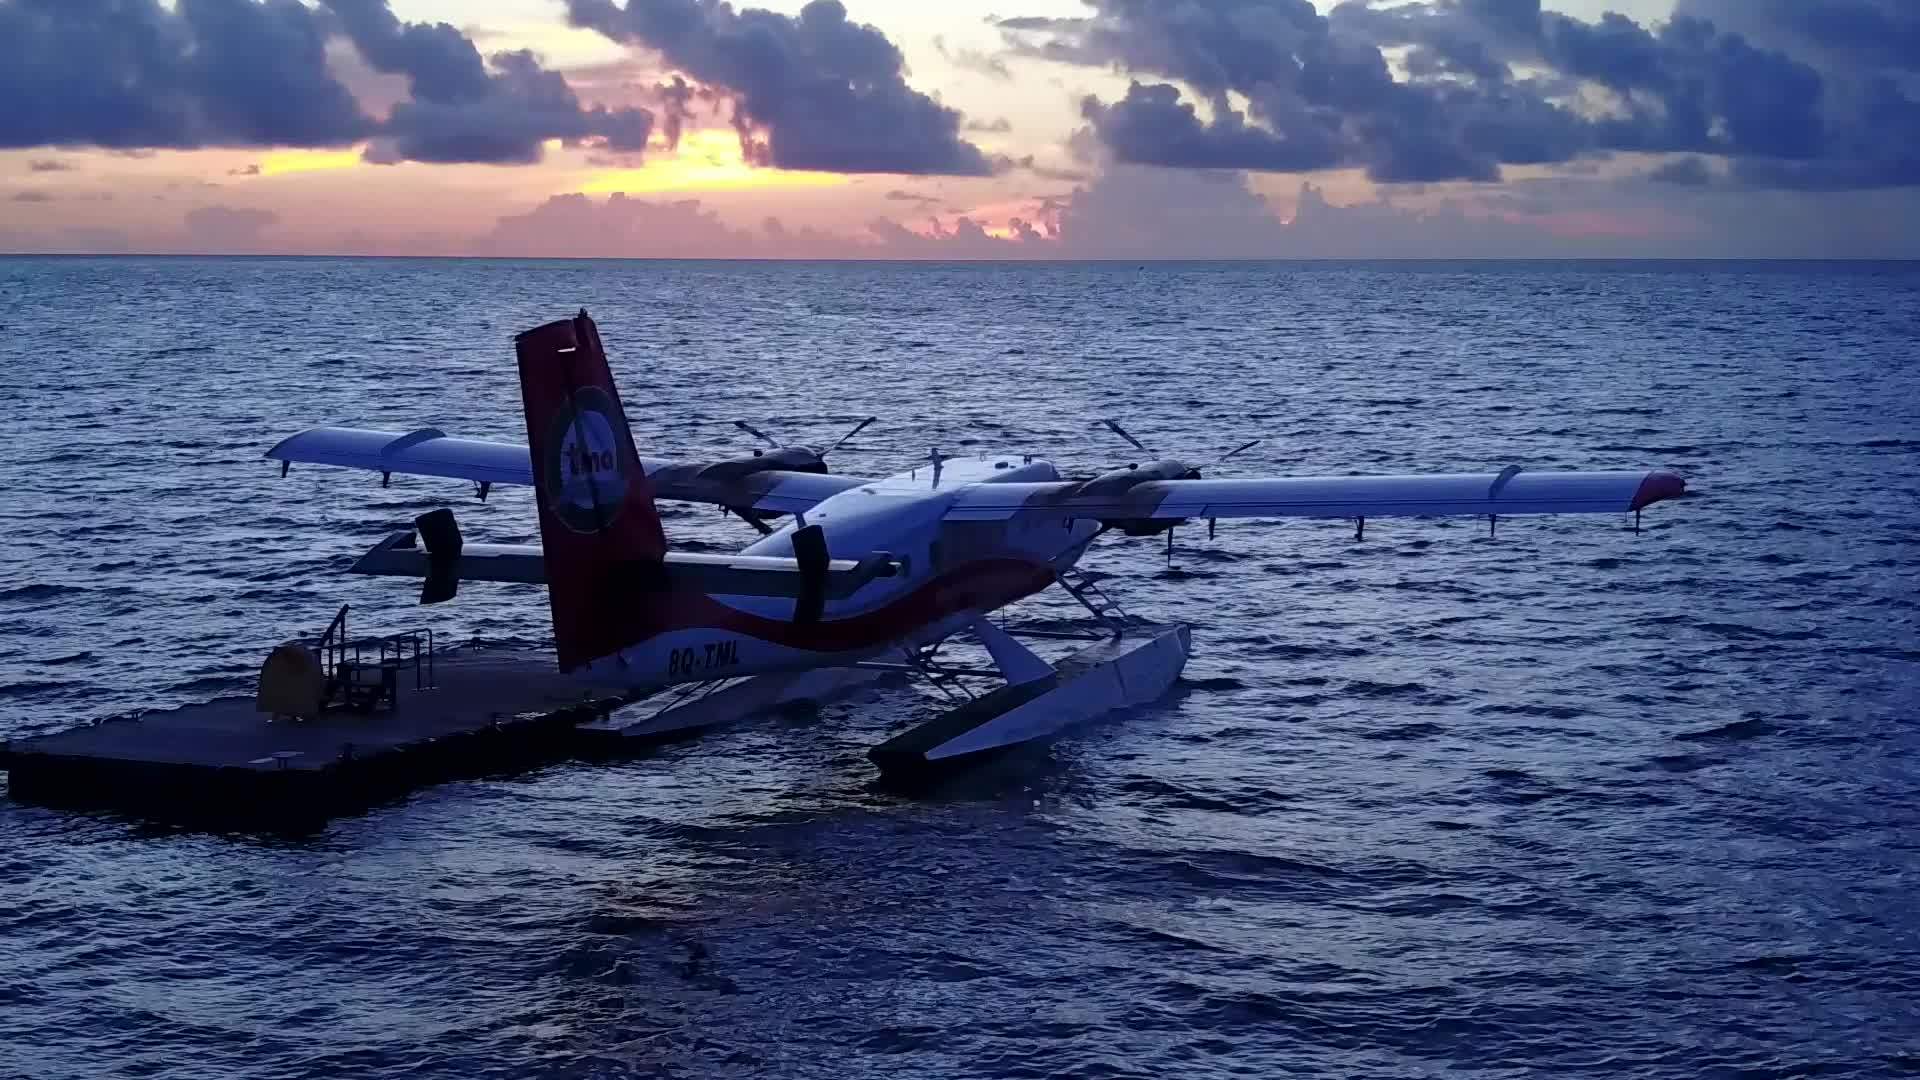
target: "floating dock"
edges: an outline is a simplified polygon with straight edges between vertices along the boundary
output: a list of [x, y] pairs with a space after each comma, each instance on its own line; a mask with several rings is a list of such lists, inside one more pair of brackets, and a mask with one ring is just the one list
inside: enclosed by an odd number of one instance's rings
[[[9, 793], [16, 801], [58, 806], [120, 808], [151, 819], [242, 830], [303, 829], [446, 779], [522, 769], [565, 759], [611, 757], [803, 703], [824, 703], [866, 690], [904, 669], [881, 664], [757, 675], [638, 696], [560, 673], [549, 653], [516, 650], [434, 651], [417, 633], [369, 640], [379, 659], [369, 660], [368, 642], [327, 645], [331, 630], [317, 652], [283, 647], [269, 659], [258, 695], [232, 697], [0, 744], [0, 769], [10, 773]], [[980, 695], [958, 690], [958, 706], [870, 750], [886, 781], [911, 785], [1014, 746], [1044, 740], [1081, 721], [1158, 699], [1172, 686], [1190, 655], [1187, 626], [1142, 624], [1052, 664], [1026, 652], [1027, 678]], [[296, 717], [269, 712], [287, 699], [278, 690], [325, 671], [329, 703]], [[995, 653], [1019, 648], [990, 627], [975, 627]]]
[[252, 696], [227, 698], [0, 744], [0, 767], [10, 773], [9, 793], [17, 801], [69, 806], [113, 806], [164, 819], [268, 826], [321, 820], [439, 780], [560, 757], [572, 750], [571, 731], [578, 724], [604, 717], [628, 701], [612, 688], [597, 688], [560, 673], [548, 654], [513, 651], [445, 652], [433, 657], [434, 686], [397, 689], [390, 708], [365, 713], [340, 708], [300, 721], [263, 714]]

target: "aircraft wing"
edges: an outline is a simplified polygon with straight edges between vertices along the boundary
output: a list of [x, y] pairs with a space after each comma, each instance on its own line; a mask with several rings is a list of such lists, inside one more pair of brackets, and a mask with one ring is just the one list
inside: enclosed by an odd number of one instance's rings
[[[294, 463], [331, 465], [382, 473], [466, 479], [482, 485], [530, 485], [534, 482], [528, 448], [523, 444], [456, 438], [430, 427], [406, 433], [341, 427], [319, 427], [291, 436], [267, 451], [265, 456], [289, 466]], [[660, 499], [706, 503], [773, 513], [802, 513], [830, 496], [866, 482], [852, 477], [752, 468], [751, 459], [709, 463], [693, 463], [644, 458], [641, 462]]]
[[525, 445], [450, 437], [438, 429], [424, 428], [405, 433], [338, 427], [319, 427], [291, 436], [267, 451], [265, 457], [285, 463], [326, 464], [390, 474], [419, 475], [466, 479], [481, 483], [530, 486], [533, 482], [528, 449]]
[[962, 491], [946, 515], [948, 520], [1005, 520], [1020, 517], [1096, 519], [1109, 522], [1205, 518], [1351, 518], [1405, 516], [1624, 513], [1684, 494], [1685, 481], [1670, 472], [1648, 471], [1530, 473], [1511, 468], [1502, 473], [1145, 481], [1118, 493], [1086, 493], [1086, 482], [979, 484]]

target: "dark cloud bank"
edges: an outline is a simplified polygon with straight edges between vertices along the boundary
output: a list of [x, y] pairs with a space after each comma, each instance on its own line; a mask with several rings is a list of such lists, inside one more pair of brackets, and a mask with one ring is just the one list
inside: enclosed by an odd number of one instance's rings
[[[1538, 0], [1348, 0], [1324, 17], [1306, 0], [1089, 0], [1085, 18], [1004, 18], [1012, 53], [1131, 74], [1134, 84], [1116, 99], [1085, 98], [1076, 146], [1097, 145], [1112, 162], [1096, 175], [1026, 168], [1033, 176], [1083, 183], [995, 235], [968, 218], [914, 232], [883, 218], [855, 238], [766, 223], [739, 230], [699, 203], [563, 196], [501, 223], [478, 247], [503, 253], [1153, 258], [1175, 256], [1557, 254], [1524, 222], [1391, 206], [1336, 208], [1307, 188], [1289, 225], [1247, 186], [1245, 172], [1362, 167], [1379, 182], [1495, 180], [1505, 165], [1554, 164], [1625, 150], [1667, 155], [1639, 187], [1695, 219], [1728, 255], [1860, 252], [1920, 233], [1897, 188], [1920, 184], [1920, 3], [1915, 0], [1681, 0], [1669, 21], [1645, 26], [1615, 14], [1590, 22], [1543, 10]], [[908, 85], [901, 53], [880, 31], [850, 20], [838, 0], [816, 0], [792, 16], [710, 0], [565, 0], [570, 22], [659, 55], [674, 77], [641, 96], [652, 108], [591, 106], [529, 51], [482, 53], [470, 36], [444, 23], [403, 23], [379, 0], [0, 0], [0, 147], [97, 146], [125, 151], [212, 146], [342, 146], [370, 140], [375, 161], [523, 163], [539, 159], [543, 142], [557, 138], [616, 157], [636, 155], [656, 129], [673, 142], [696, 102], [731, 118], [752, 161], [798, 169], [972, 176], [1019, 164], [989, 161], [964, 134], [985, 129]], [[183, 247], [273, 250], [276, 219], [256, 211], [210, 207], [184, 220]], [[350, 49], [372, 70], [404, 80], [409, 96], [382, 119], [368, 114], [329, 64], [329, 50]], [[1607, 194], [1530, 181], [1485, 194], [1541, 219], [1571, 200], [1605, 212]], [[71, 250], [124, 250], [129, 238], [72, 229], [47, 242]], [[1617, 254], [1683, 254], [1698, 239], [1653, 232]], [[1805, 214], [1804, 192], [1833, 192], [1834, 213]], [[469, 240], [439, 238], [446, 252], [473, 250]], [[30, 172], [64, 172], [65, 163], [44, 158]], [[897, 189], [896, 205], [936, 201]], [[370, 238], [349, 238], [341, 250], [377, 247]], [[1642, 214], [1648, 204], [1623, 201], [1611, 209]], [[984, 57], [985, 70], [998, 78], [1005, 60]]]
[[[1501, 165], [1563, 163], [1583, 155], [1618, 151], [1704, 155], [1729, 159], [1731, 181], [1753, 187], [1855, 189], [1920, 185], [1920, 103], [1912, 93], [1920, 66], [1920, 4], [1907, 0], [1682, 0], [1670, 20], [1649, 27], [1612, 13], [1592, 23], [1541, 9], [1540, 0], [1347, 0], [1324, 17], [1306, 0], [1090, 0], [1087, 18], [1009, 18], [999, 24], [1016, 52], [1066, 63], [1112, 68], [1138, 79], [1119, 101], [1085, 98], [1081, 111], [1098, 138], [1119, 161], [1160, 166], [1292, 171], [1360, 165], [1382, 183], [1499, 179]], [[1699, 161], [1665, 167], [1661, 179], [1698, 184], [1715, 179]], [[1384, 50], [1404, 56], [1405, 78], [1395, 79]]]
[[878, 29], [851, 21], [839, 0], [814, 0], [793, 17], [759, 9], [740, 10], [715, 0], [630, 0], [624, 8], [610, 0], [567, 0], [568, 19], [618, 41], [651, 47], [690, 78], [734, 91], [734, 119], [752, 160], [789, 169], [938, 174], [986, 174], [992, 170], [983, 152], [959, 137], [963, 117], [907, 85], [902, 54]]
[[[669, 139], [677, 135], [692, 92], [683, 80], [658, 89], [663, 117], [645, 108], [586, 106], [564, 77], [524, 50], [482, 55], [470, 37], [447, 23], [402, 23], [383, 0], [323, 0], [314, 8], [293, 0], [180, 0], [170, 9], [153, 0], [0, 0], [0, 149], [78, 144], [129, 150], [218, 146], [341, 146], [372, 139], [374, 161], [525, 163], [539, 160], [543, 142], [556, 139], [628, 155], [643, 149], [658, 120]], [[877, 29], [850, 21], [838, 0], [815, 0], [794, 17], [707, 0], [570, 0], [567, 11], [574, 23], [658, 52], [673, 66], [727, 101], [752, 160], [784, 167], [849, 172], [985, 174], [991, 165], [977, 147], [960, 137], [962, 116], [906, 85], [902, 55]], [[382, 120], [369, 115], [328, 65], [328, 45], [345, 38], [374, 71], [405, 78], [410, 96]]]
[[[400, 23], [381, 0], [327, 0], [313, 9], [291, 0], [180, 0], [171, 11], [152, 0], [0, 0], [0, 98], [10, 105], [0, 116], [0, 146], [91, 145], [120, 149], [262, 146], [327, 147], [378, 137], [389, 160], [520, 162], [538, 160], [544, 139], [597, 140], [619, 148], [638, 148], [650, 129], [652, 117], [643, 110], [584, 109], [559, 74], [546, 71], [529, 52], [496, 53], [488, 64], [465, 34], [446, 24]], [[406, 77], [412, 97], [383, 122], [368, 115], [328, 66], [327, 45], [335, 37], [346, 37], [375, 70]]]
[[[1093, 134], [1123, 164], [1297, 172], [1358, 165], [1382, 183], [1499, 179], [1502, 165], [1551, 164], [1618, 150], [1691, 156], [1650, 176], [1678, 184], [1838, 190], [1920, 185], [1920, 4], [1909, 0], [1681, 0], [1668, 21], [1646, 26], [1615, 14], [1590, 22], [1541, 9], [1540, 0], [1347, 0], [1323, 17], [1308, 0], [1089, 0], [1085, 18], [1012, 17], [999, 22], [1015, 53], [1126, 72], [1138, 80], [1117, 101], [1086, 97], [1080, 108]], [[967, 139], [964, 117], [907, 84], [901, 51], [878, 29], [851, 20], [839, 0], [814, 0], [793, 16], [711, 0], [564, 0], [570, 22], [657, 54], [682, 77], [654, 89], [656, 109], [584, 105], [566, 79], [525, 50], [482, 54], [469, 35], [445, 23], [403, 23], [382, 0], [177, 0], [0, 0], [0, 147], [90, 145], [127, 150], [211, 146], [339, 146], [372, 139], [374, 161], [527, 163], [553, 138], [618, 154], [638, 154], [657, 126], [673, 140], [695, 94], [728, 110], [751, 160], [780, 167], [850, 172], [980, 175], [1000, 168]], [[385, 119], [368, 115], [329, 65], [328, 45], [345, 41], [376, 71], [405, 79], [409, 94]]]

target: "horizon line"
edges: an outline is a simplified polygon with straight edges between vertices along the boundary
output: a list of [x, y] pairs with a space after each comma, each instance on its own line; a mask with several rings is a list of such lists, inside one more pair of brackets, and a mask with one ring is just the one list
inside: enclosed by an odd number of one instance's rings
[[647, 256], [448, 254], [202, 252], [153, 251], [145, 252], [0, 252], [0, 259], [186, 259], [609, 262], [810, 264], [819, 263], [928, 265], [949, 264], [1008, 265], [1080, 264], [1157, 265], [1208, 263], [1462, 263], [1853, 263], [1920, 263], [1920, 255], [1892, 257], [1853, 255], [1813, 256], [1644, 256], [1571, 255], [1537, 256], [1520, 255], [1410, 256], [1380, 255], [1331, 256], [1309, 255], [1157, 257], [894, 257]]

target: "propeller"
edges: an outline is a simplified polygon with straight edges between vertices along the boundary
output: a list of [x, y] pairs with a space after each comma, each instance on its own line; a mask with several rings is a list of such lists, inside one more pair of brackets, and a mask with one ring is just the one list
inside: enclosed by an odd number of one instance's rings
[[[823, 447], [798, 444], [789, 446], [744, 420], [733, 421], [735, 427], [764, 441], [782, 455], [791, 458], [794, 464], [781, 466], [796, 471], [828, 472], [825, 459], [878, 419], [877, 416], [867, 416], [833, 443]], [[763, 452], [756, 450], [754, 454], [758, 456]]]
[[1141, 452], [1161, 461], [1184, 465], [1180, 479], [1200, 479], [1204, 470], [1210, 469], [1264, 442], [1263, 438], [1252, 439], [1205, 464], [1198, 466], [1186, 465], [1184, 459], [1164, 455], [1142, 443], [1128, 432], [1115, 420], [1109, 418], [1100, 420], [1099, 426], [1104, 426]]
[[[1203, 478], [1204, 472], [1261, 443], [1261, 438], [1252, 439], [1203, 465], [1192, 465], [1185, 459], [1162, 455], [1131, 435], [1114, 419], [1102, 419], [1097, 426], [1104, 426], [1134, 447], [1155, 460], [1145, 465], [1135, 463], [1123, 469], [1115, 469], [1087, 481], [1086, 490], [1112, 496], [1119, 496], [1140, 484], [1155, 481], [1198, 480]], [[1165, 533], [1167, 537], [1167, 558], [1171, 566], [1173, 531], [1182, 521], [1173, 519], [1135, 518], [1102, 519], [1103, 527], [1117, 529], [1127, 535], [1138, 537]], [[1208, 538], [1214, 537], [1217, 522], [1209, 518]]]
[[[867, 416], [828, 446], [784, 445], [779, 440], [744, 420], [733, 421], [735, 427], [764, 441], [772, 447], [771, 451], [753, 450], [751, 458], [743, 458], [724, 464], [727, 469], [754, 472], [769, 470], [812, 473], [824, 475], [831, 473], [826, 458], [875, 421], [877, 417]], [[743, 507], [723, 507], [722, 514], [730, 512], [739, 516], [764, 536], [774, 531], [766, 519], [769, 515]]]

